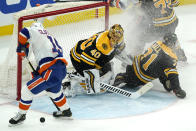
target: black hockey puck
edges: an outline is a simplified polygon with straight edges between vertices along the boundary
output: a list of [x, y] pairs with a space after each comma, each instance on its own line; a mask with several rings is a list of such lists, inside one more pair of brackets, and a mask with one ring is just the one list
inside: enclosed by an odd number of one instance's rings
[[45, 118], [43, 117], [41, 117], [40, 120], [41, 123], [44, 123], [45, 122]]

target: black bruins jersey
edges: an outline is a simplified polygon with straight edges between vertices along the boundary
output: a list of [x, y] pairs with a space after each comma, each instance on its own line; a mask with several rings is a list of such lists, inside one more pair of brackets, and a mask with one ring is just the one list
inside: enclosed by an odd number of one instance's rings
[[176, 68], [177, 62], [177, 57], [173, 51], [168, 47], [160, 41], [159, 41], [155, 43], [152, 46], [146, 50], [144, 54], [137, 56], [134, 57], [133, 68], [136, 75], [138, 79], [144, 83], [147, 83], [157, 78], [159, 78], [163, 76], [167, 76], [166, 77], [169, 81], [170, 79], [171, 85], [176, 87], [179, 86], [178, 73]]
[[174, 23], [176, 20], [177, 22], [177, 17], [174, 10], [173, 11], [173, 6], [177, 6], [178, 4], [177, 0], [141, 0], [141, 7], [148, 16], [151, 17], [152, 21], [154, 26], [161, 27], [159, 26], [164, 26]]
[[75, 67], [81, 65], [80, 70], [90, 69], [97, 68], [95, 69], [100, 69], [101, 68], [113, 58], [115, 54], [115, 49], [110, 46], [110, 44], [108, 36], [108, 31], [104, 31], [106, 32], [100, 32], [94, 35], [88, 39], [82, 40], [77, 43], [76, 46], [71, 49], [71, 54], [70, 54], [72, 62], [72, 64], [75, 63], [77, 64], [73, 65]]

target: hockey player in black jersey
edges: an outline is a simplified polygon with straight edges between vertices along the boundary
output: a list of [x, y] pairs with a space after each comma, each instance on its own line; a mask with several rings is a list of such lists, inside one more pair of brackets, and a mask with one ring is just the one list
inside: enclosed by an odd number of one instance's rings
[[95, 69], [101, 69], [105, 65], [112, 60], [115, 55], [120, 53], [124, 48], [125, 46], [123, 34], [124, 32], [123, 28], [119, 24], [115, 24], [109, 30], [102, 32], [100, 32], [94, 35], [88, 39], [85, 39], [78, 42], [75, 47], [71, 49], [71, 51], [70, 55], [72, 63], [77, 72], [82, 76], [84, 76], [83, 72], [84, 70]]
[[[129, 41], [130, 43], [134, 43], [135, 49], [136, 50], [132, 52], [132, 55], [137, 55], [138, 53], [142, 53], [146, 43], [150, 43], [151, 42], [156, 41], [161, 38], [167, 33], [175, 33], [176, 28], [178, 24], [178, 17], [177, 17], [173, 7], [175, 7], [179, 5], [179, 1], [177, 0], [110, 0], [111, 5], [120, 8], [126, 8], [131, 2], [134, 3], [133, 10], [132, 11], [135, 16], [134, 23], [136, 23], [133, 29], [134, 34]], [[187, 61], [187, 59], [185, 55], [184, 50], [178, 45], [179, 47], [175, 50], [176, 54], [178, 57], [179, 61]], [[134, 40], [133, 41], [133, 42], [130, 41]]]
[[[91, 37], [87, 39], [81, 40], [72, 48], [70, 52], [70, 56], [72, 64], [76, 71], [79, 75], [80, 78], [77, 77], [75, 80], [72, 78], [74, 74], [72, 73], [71, 81], [71, 85], [72, 87], [77, 86], [84, 87], [87, 92], [87, 94], [99, 93], [100, 91], [99, 77], [102, 77], [107, 76], [105, 80], [108, 84], [108, 82], [113, 75], [112, 68], [112, 66], [110, 62], [115, 56], [117, 56], [121, 58], [124, 56], [126, 57], [128, 55], [123, 55], [125, 46], [124, 39], [124, 31], [120, 24], [115, 24], [108, 30], [100, 32], [95, 34]], [[65, 86], [69, 85], [67, 83], [63, 83], [64, 87]], [[85, 81], [87, 77], [88, 81], [89, 79], [89, 82]], [[132, 61], [127, 58], [128, 60], [126, 61]], [[88, 86], [85, 84], [89, 83], [89, 85]]]
[[173, 91], [177, 97], [181, 98], [185, 98], [186, 94], [186, 92], [185, 91], [181, 89], [179, 81], [178, 74], [176, 67], [178, 59], [176, 55], [172, 50], [176, 48], [177, 42], [177, 38], [176, 34], [171, 33], [167, 33], [164, 37], [163, 41], [159, 41], [155, 42], [152, 46], [145, 51], [145, 53], [134, 57], [133, 64], [126, 67], [126, 72], [117, 74], [113, 85], [118, 87], [121, 83], [125, 83], [131, 88], [137, 87], [141, 85], [145, 85], [146, 83], [150, 82], [155, 79], [159, 78], [160, 81], [168, 92]]

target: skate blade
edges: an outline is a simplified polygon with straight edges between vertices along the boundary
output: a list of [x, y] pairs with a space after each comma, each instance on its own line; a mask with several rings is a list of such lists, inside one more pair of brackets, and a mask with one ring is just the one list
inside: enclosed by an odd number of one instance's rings
[[22, 122], [15, 124], [10, 124], [9, 122], [8, 127], [13, 127], [18, 126], [24, 123]]
[[72, 117], [64, 117], [61, 119], [68, 120], [74, 120], [74, 118]]
[[54, 117], [55, 119], [66, 120], [74, 120], [74, 118], [72, 117]]

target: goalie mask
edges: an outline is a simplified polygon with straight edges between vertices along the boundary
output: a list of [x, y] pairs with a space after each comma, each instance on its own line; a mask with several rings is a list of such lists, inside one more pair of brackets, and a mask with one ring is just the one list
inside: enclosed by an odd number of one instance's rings
[[123, 36], [124, 31], [120, 24], [116, 24], [112, 26], [109, 30], [108, 36], [110, 40], [111, 46], [115, 48], [117, 46], [122, 43], [124, 38], [123, 39], [124, 34]]

